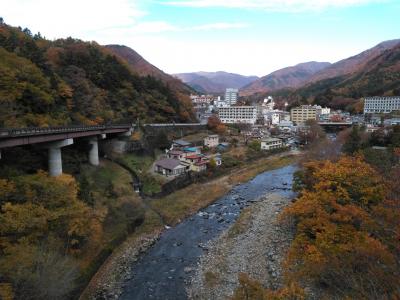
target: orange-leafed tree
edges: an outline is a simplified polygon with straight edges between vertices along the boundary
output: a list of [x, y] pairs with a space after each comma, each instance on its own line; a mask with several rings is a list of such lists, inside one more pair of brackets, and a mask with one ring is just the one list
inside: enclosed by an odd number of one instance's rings
[[386, 201], [387, 191], [387, 186], [382, 177], [369, 165], [363, 161], [361, 157], [340, 157], [336, 163], [329, 161], [305, 163], [301, 179], [303, 188], [296, 202], [285, 210], [283, 217], [291, 217], [296, 223], [296, 235], [289, 252], [286, 262], [289, 279], [301, 282], [312, 282], [318, 286], [324, 286], [331, 297], [377, 299], [399, 297], [400, 279], [398, 253], [399, 241], [398, 210], [391, 201]]
[[220, 134], [224, 134], [226, 131], [226, 127], [220, 120], [216, 115], [213, 115], [208, 118], [207, 127], [210, 131], [211, 130], [216, 133]]

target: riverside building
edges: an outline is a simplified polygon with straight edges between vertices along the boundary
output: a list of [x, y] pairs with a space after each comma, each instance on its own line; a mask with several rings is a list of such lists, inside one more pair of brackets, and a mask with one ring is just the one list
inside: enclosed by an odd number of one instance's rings
[[400, 99], [399, 95], [394, 97], [366, 97], [364, 100], [364, 114], [367, 114], [390, 113], [394, 111], [400, 111]]

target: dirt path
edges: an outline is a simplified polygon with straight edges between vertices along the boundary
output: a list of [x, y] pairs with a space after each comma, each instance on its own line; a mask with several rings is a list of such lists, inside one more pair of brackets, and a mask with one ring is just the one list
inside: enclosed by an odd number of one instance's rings
[[201, 258], [197, 271], [192, 278], [188, 293], [190, 299], [226, 299], [231, 296], [238, 285], [238, 273], [243, 272], [247, 273], [250, 277], [259, 281], [265, 286], [274, 289], [280, 287], [282, 283], [281, 263], [293, 237], [293, 232], [290, 226], [278, 223], [277, 218], [282, 209], [292, 201], [277, 194], [270, 194], [243, 211], [235, 224], [216, 240], [211, 241], [208, 246], [209, 252]]

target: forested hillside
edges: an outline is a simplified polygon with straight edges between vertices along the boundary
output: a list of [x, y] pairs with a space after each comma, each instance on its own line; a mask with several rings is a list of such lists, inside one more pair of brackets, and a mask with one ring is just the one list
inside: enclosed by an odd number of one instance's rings
[[[350, 73], [340, 75], [316, 81], [298, 89], [294, 90], [282, 90], [272, 93], [279, 99], [285, 100], [294, 105], [309, 103], [314, 103], [332, 107], [338, 109], [345, 109], [351, 112], [360, 112], [362, 108], [362, 98], [370, 96], [391, 96], [400, 94], [400, 41], [397, 45], [385, 50], [374, 56], [368, 56], [366, 60], [357, 68]], [[335, 69], [335, 64], [329, 68]], [[343, 61], [336, 64], [342, 65]], [[263, 94], [257, 97], [262, 98]]]
[[169, 86], [175, 91], [180, 92], [182, 96], [186, 95], [188, 98], [188, 94], [196, 92], [193, 89], [178, 79], [164, 72], [155, 66], [150, 63], [134, 50], [126, 46], [120, 45], [106, 45], [105, 47], [118, 57], [126, 61], [131, 70], [141, 76], [151, 76], [161, 80], [163, 82]]
[[271, 73], [271, 74], [264, 76], [257, 80], [242, 88], [240, 92], [241, 96], [246, 96], [251, 95], [255, 93], [263, 93], [281, 89], [284, 88], [294, 88], [299, 87], [305, 84], [309, 78], [319, 71], [324, 69], [330, 66], [330, 62], [317, 62], [313, 61], [299, 64], [298, 65], [284, 68]]
[[2, 113], [0, 117], [0, 127], [41, 126], [49, 126], [69, 124], [97, 124], [107, 122], [135, 122], [138, 118], [142, 121], [151, 121], [160, 122], [175, 121], [184, 122], [193, 119], [191, 104], [187, 98], [178, 96], [178, 93], [159, 80], [151, 76], [141, 77], [130, 70], [128, 66], [107, 49], [94, 42], [86, 42], [71, 38], [49, 41], [37, 34], [33, 35], [28, 29], [15, 28], [1, 22], [0, 27], [0, 109]]

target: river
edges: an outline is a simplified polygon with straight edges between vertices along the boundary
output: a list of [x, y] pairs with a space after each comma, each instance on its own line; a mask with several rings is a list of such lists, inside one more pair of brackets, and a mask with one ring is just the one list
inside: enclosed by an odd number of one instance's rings
[[186, 284], [196, 268], [197, 263], [200, 257], [207, 250], [206, 243], [217, 237], [235, 221], [243, 208], [250, 205], [261, 197], [274, 192], [286, 197], [292, 197], [296, 196], [291, 190], [293, 176], [296, 166], [290, 165], [282, 168], [265, 172], [260, 174], [248, 182], [235, 186], [231, 191], [206, 208], [174, 227], [164, 232], [160, 238], [132, 267], [132, 277], [124, 285], [120, 299], [134, 300], [155, 299], [172, 300], [187, 299], [186, 290]]

